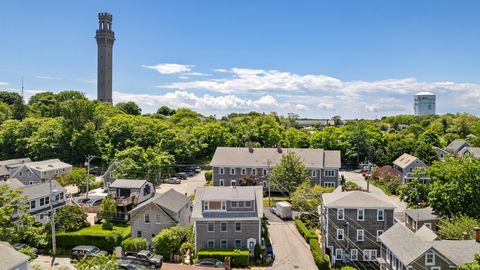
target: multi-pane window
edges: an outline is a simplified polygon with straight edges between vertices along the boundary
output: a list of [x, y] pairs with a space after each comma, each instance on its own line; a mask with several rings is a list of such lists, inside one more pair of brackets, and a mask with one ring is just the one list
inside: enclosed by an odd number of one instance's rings
[[235, 175], [235, 168], [230, 168], [230, 175]]
[[343, 260], [343, 250], [341, 249], [336, 249], [335, 252], [335, 259], [338, 260]]
[[331, 170], [327, 169], [328, 170], [324, 170], [324, 176], [329, 177], [334, 177], [335, 175], [335, 170]]
[[156, 224], [160, 224], [161, 222], [161, 215], [160, 214], [156, 214]]
[[215, 245], [213, 244], [215, 243], [214, 240], [213, 240], [209, 239], [211, 240], [207, 240], [207, 248], [212, 249], [213, 249]]
[[234, 208], [238, 207], [237, 206], [237, 202], [236, 201], [232, 201], [231, 203], [231, 207]]
[[252, 202], [250, 201], [246, 201], [245, 204], [246, 207], [251, 207], [252, 206]]
[[357, 241], [364, 241], [364, 230], [362, 229], [357, 229], [357, 233], [356, 237]]
[[236, 180], [231, 180], [231, 186], [236, 186]]
[[384, 209], [377, 209], [377, 221], [384, 221]]
[[432, 252], [427, 252], [425, 258], [425, 265], [434, 265], [435, 263], [435, 254]]
[[212, 222], [210, 222], [207, 224], [207, 228], [208, 232], [214, 232], [214, 223]]
[[149, 224], [150, 222], [150, 218], [149, 214], [145, 214], [144, 216], [144, 220], [145, 224]]
[[46, 196], [48, 197], [45, 197], [45, 205], [48, 205], [50, 202], [50, 197]]
[[219, 186], [224, 186], [224, 179], [220, 179], [219, 182]]
[[265, 176], [267, 175], [267, 169], [263, 169], [262, 175]]
[[227, 247], [227, 240], [226, 239], [222, 239], [221, 241], [220, 239], [220, 248], [226, 249]]
[[43, 206], [45, 203], [45, 198], [40, 198], [40, 206]]
[[364, 216], [365, 212], [364, 209], [357, 209], [357, 220], [360, 221], [364, 221]]
[[242, 168], [241, 171], [241, 175], [246, 175], [246, 168]]
[[32, 209], [36, 208], [36, 202], [37, 201], [33, 200], [31, 201], [30, 202], [30, 208]]
[[204, 210], [209, 210], [209, 202], [208, 201], [204, 201], [203, 203], [204, 207]]
[[141, 238], [142, 236], [142, 231], [138, 230], [137, 233], [137, 238]]
[[239, 201], [238, 203], [238, 207], [241, 208], [245, 207], [244, 206], [244, 203], [246, 202], [243, 201]]
[[219, 168], [219, 174], [222, 175], [224, 174], [224, 168]]
[[253, 168], [252, 171], [252, 175], [255, 176], [256, 176], [257, 172], [255, 168]]
[[344, 240], [344, 229], [337, 229], [337, 240]]
[[363, 260], [366, 261], [375, 261], [377, 256], [376, 257], [377, 251], [378, 250], [370, 249], [367, 249], [363, 250]]
[[240, 222], [236, 222], [235, 225], [235, 231], [237, 232], [241, 232], [241, 223]]
[[236, 239], [235, 242], [235, 248], [237, 249], [242, 248], [242, 240], [238, 239]]
[[385, 231], [381, 230], [377, 230], [377, 242], [379, 242], [380, 241], [379, 236]]
[[317, 177], [317, 170], [312, 170], [311, 173], [312, 178], [313, 177]]
[[227, 232], [227, 223], [226, 222], [222, 222], [221, 225], [221, 232]]
[[337, 220], [344, 220], [344, 210], [343, 208], [339, 208], [338, 210], [337, 208]]
[[350, 257], [352, 261], [357, 261], [358, 257], [358, 250], [356, 249], [351, 249], [351, 253]]

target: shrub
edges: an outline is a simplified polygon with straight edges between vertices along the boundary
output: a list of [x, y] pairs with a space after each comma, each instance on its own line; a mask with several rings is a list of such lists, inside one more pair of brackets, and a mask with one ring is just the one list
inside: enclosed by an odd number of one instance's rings
[[144, 238], [128, 238], [124, 240], [123, 240], [121, 244], [122, 248], [124, 252], [139, 252], [139, 251], [147, 249], [147, 240]]
[[55, 210], [55, 227], [58, 232], [70, 232], [77, 231], [90, 225], [87, 219], [87, 215], [83, 209], [79, 206], [73, 205], [65, 205]]
[[295, 224], [298, 230], [307, 242], [311, 241], [310, 240], [310, 239], [314, 239], [316, 242], [318, 239], [315, 233], [308, 229], [303, 222], [299, 219], [295, 219]]
[[344, 189], [348, 191], [353, 190], [357, 190], [361, 189], [356, 183], [351, 181], [346, 181], [344, 185]]
[[254, 256], [255, 260], [260, 260], [262, 252], [262, 250], [259, 244], [257, 243], [254, 248]]
[[344, 266], [339, 270], [356, 270], [358, 269], [351, 266]]
[[102, 223], [102, 229], [105, 230], [110, 230], [110, 232], [113, 228], [113, 224], [111, 222], [105, 221], [103, 222]]
[[30, 260], [37, 258], [37, 256], [34, 251], [32, 247], [26, 246], [19, 249], [19, 253], [20, 252], [30, 257]]
[[166, 259], [170, 259], [171, 255], [178, 251], [184, 239], [188, 236], [189, 230], [192, 230], [192, 227], [175, 226], [168, 229], [164, 229], [157, 235], [153, 238], [153, 242], [154, 248], [155, 253], [162, 255]]
[[212, 258], [217, 259], [223, 262], [225, 259], [225, 257], [231, 257], [231, 266], [234, 267], [247, 267], [249, 263], [249, 253], [248, 249], [223, 249], [221, 250], [200, 250], [198, 253], [198, 259], [208, 258]]
[[319, 269], [320, 270], [329, 270], [330, 268], [330, 261], [328, 255], [322, 256], [322, 253], [321, 248], [317, 239], [310, 239], [309, 242], [310, 247], [315, 263]]
[[212, 179], [213, 174], [212, 170], [209, 170], [205, 171], [204, 175], [207, 182], [211, 181]]

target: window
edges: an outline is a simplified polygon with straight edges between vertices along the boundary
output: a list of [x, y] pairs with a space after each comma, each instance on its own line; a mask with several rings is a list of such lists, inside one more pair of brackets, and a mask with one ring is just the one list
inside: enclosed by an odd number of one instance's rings
[[364, 230], [362, 229], [357, 229], [357, 235], [356, 237], [357, 241], [364, 241]]
[[59, 201], [60, 199], [60, 194], [56, 194], [55, 197], [55, 201]]
[[357, 221], [364, 221], [364, 209], [357, 209]]
[[211, 240], [211, 239], [207, 241], [207, 248], [212, 249], [213, 249], [215, 245], [214, 244], [214, 240]]
[[312, 170], [311, 173], [312, 178], [313, 177], [317, 177], [317, 170]]
[[324, 176], [329, 177], [334, 177], [335, 175], [335, 170], [327, 169], [328, 170], [324, 170]]
[[224, 179], [220, 179], [219, 182], [219, 186], [224, 186]]
[[45, 205], [48, 205], [50, 202], [50, 197], [46, 196], [48, 197], [45, 197]]
[[60, 199], [63, 200], [64, 198], [64, 194], [62, 191], [60, 194]]
[[143, 192], [143, 196], [146, 196], [150, 194], [151, 192], [151, 188], [149, 184], [147, 184], [144, 188]]
[[390, 263], [390, 259], [391, 253], [389, 249], [387, 249], [386, 252], [386, 262], [389, 263]]
[[432, 269], [430, 270], [441, 270], [441, 267], [439, 266], [435, 266], [430, 268]]
[[214, 232], [214, 223], [212, 222], [210, 222], [207, 224], [207, 228], [208, 232]]
[[337, 240], [344, 240], [344, 229], [337, 229]]
[[142, 232], [141, 231], [137, 231], [137, 238], [141, 238], [142, 236]]
[[231, 168], [230, 171], [230, 175], [235, 175], [235, 168]]
[[150, 219], [149, 214], [145, 214], [144, 216], [144, 220], [145, 224], [149, 224], [150, 223]]
[[371, 249], [366, 249], [364, 250], [363, 251], [363, 260], [366, 261], [372, 261], [376, 260], [376, 258], [377, 250]]
[[221, 241], [220, 239], [220, 248], [225, 249], [227, 248], [227, 240], [226, 239], [222, 239]]
[[40, 206], [43, 206], [45, 203], [45, 198], [40, 198]]
[[224, 174], [224, 168], [219, 168], [219, 174], [222, 175]]
[[227, 232], [227, 223], [226, 222], [222, 222], [221, 225], [221, 232]]
[[226, 210], [226, 201], [222, 201], [221, 204], [221, 208], [222, 210]]
[[351, 252], [350, 259], [353, 261], [357, 261], [358, 257], [358, 250], [356, 249], [352, 249]]
[[241, 175], [246, 175], [246, 168], [242, 168], [241, 171]]
[[19, 176], [22, 177], [23, 176], [23, 172], [19, 172]]
[[246, 201], [245, 203], [245, 207], [251, 208], [250, 207], [252, 206], [252, 202], [250, 201]]
[[32, 173], [30, 172], [28, 172], [28, 176], [29, 178], [32, 177]]
[[244, 206], [244, 201], [239, 201], [238, 203], [238, 207], [243, 208]]
[[257, 173], [257, 172], [255, 168], [253, 168], [252, 171], [251, 175], [252, 174], [254, 177]]
[[335, 187], [336, 185], [336, 183], [334, 182], [324, 182], [323, 186], [326, 187]]
[[338, 210], [337, 208], [337, 220], [344, 220], [344, 210], [343, 208], [339, 208]]
[[267, 169], [263, 169], [262, 175], [265, 176], [267, 175]]
[[435, 263], [435, 254], [432, 252], [427, 252], [425, 256], [425, 265], [434, 265]]
[[236, 186], [236, 180], [231, 180], [231, 186]]
[[209, 209], [209, 202], [207, 201], [205, 201], [203, 202], [204, 206], [204, 211], [210, 210]]
[[36, 202], [37, 201], [33, 200], [31, 201], [30, 202], [30, 209], [32, 209], [36, 208]]
[[241, 232], [241, 223], [240, 222], [236, 222], [235, 225], [235, 231], [237, 232]]
[[343, 260], [343, 250], [341, 249], [335, 249], [335, 259], [338, 260]]
[[377, 221], [384, 221], [384, 209], [378, 209], [377, 212]]
[[383, 234], [384, 231], [382, 230], [377, 230], [377, 242], [380, 242], [379, 236], [382, 234]]
[[231, 207], [234, 208], [238, 207], [237, 206], [237, 202], [236, 201], [232, 201], [231, 203]]
[[156, 224], [160, 224], [161, 222], [161, 218], [160, 214], [156, 214]]
[[235, 248], [238, 249], [242, 248], [242, 241], [240, 239], [236, 239], [235, 242]]
[[267, 181], [263, 181], [263, 187], [266, 188], [268, 187], [268, 185]]

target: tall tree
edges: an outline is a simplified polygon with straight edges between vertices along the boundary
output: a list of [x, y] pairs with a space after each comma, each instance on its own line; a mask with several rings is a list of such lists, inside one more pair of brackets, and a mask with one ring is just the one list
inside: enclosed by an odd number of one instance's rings
[[279, 163], [275, 165], [270, 173], [269, 178], [270, 183], [273, 188], [277, 188], [285, 192], [291, 193], [297, 189], [301, 184], [310, 180], [310, 177], [307, 171], [305, 166], [298, 155], [293, 152], [287, 152], [283, 154], [281, 159]]
[[111, 196], [107, 196], [102, 202], [100, 206], [100, 210], [99, 213], [102, 218], [109, 221], [110, 220], [112, 220], [116, 212], [116, 205], [115, 201]]
[[134, 115], [141, 115], [142, 110], [141, 109], [135, 102], [131, 101], [127, 102], [116, 103], [118, 104], [114, 105], [121, 110], [123, 112], [127, 114]]

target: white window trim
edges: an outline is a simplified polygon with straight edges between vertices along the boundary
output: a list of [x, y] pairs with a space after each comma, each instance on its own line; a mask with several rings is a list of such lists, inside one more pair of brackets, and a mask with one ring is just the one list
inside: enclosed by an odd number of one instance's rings
[[323, 186], [326, 187], [335, 187], [336, 185], [336, 183], [334, 182], [324, 182]]
[[219, 173], [220, 175], [224, 175], [225, 173], [225, 169], [222, 167], [219, 168]]
[[246, 201], [245, 203], [245, 207], [249, 208], [252, 207], [252, 201]]
[[256, 176], [257, 173], [256, 168], [252, 168], [252, 175]]
[[247, 171], [247, 169], [245, 168], [241, 168], [241, 175], [246, 175]]
[[267, 169], [263, 169], [262, 171], [262, 175], [265, 176], [266, 176], [268, 172], [267, 173]]
[[[208, 239], [207, 242], [207, 248], [210, 248], [214, 249], [215, 247], [215, 240], [213, 239]], [[212, 247], [210, 247], [210, 243], [213, 243]]]
[[[344, 208], [338, 208], [337, 211], [337, 220], [344, 220], [345, 218], [345, 213]], [[340, 214], [339, 216], [340, 211], [342, 213], [342, 217], [340, 219]]]
[[[150, 224], [150, 215], [148, 214], [144, 214], [144, 223], [146, 224]], [[147, 220], [147, 215], [148, 217], [148, 223]]]
[[[376, 257], [377, 257], [377, 250], [373, 249], [364, 249], [363, 252], [363, 261], [375, 261]], [[366, 255], [368, 254], [368, 259], [366, 259]], [[371, 258], [374, 256], [372, 256], [374, 253], [375, 257], [375, 258]]]
[[376, 232], [377, 238], [376, 236], [377, 242], [380, 242], [379, 236], [384, 233], [384, 230], [377, 230]]
[[389, 263], [390, 263], [390, 256], [391, 254], [390, 249], [387, 248], [386, 251], [386, 262]]
[[[356, 240], [360, 242], [363, 241], [364, 241], [364, 233], [365, 233], [363, 229], [357, 229]], [[360, 237], [359, 236], [361, 235], [362, 236], [360, 240]], [[361, 231], [361, 234], [360, 233]]]
[[[211, 233], [209, 232], [215, 232], [215, 224], [212, 222], [208, 222], [207, 225], [207, 232]], [[210, 224], [214, 225], [212, 226], [213, 230], [210, 230]]]
[[350, 259], [353, 261], [357, 261], [358, 259], [358, 250], [356, 249], [351, 249]]
[[[238, 249], [239, 248], [241, 248], [242, 244], [242, 240], [240, 239], [235, 239], [234, 242], [234, 247]], [[239, 247], [238, 245], [237, 247], [237, 241], [241, 242], [240, 243]]]
[[[345, 229], [337, 229], [337, 240], [339, 240], [343, 241], [345, 239], [344, 230]], [[341, 236], [341, 240], [340, 238], [339, 236]]]
[[441, 270], [441, 267], [439, 266], [433, 266], [432, 265], [431, 270]]
[[161, 224], [161, 218], [160, 214], [156, 214], [155, 216], [155, 220], [156, 224]]
[[[221, 222], [220, 227], [220, 232], [228, 232], [228, 223], [226, 222]], [[225, 230], [222, 229], [224, 223], [225, 225]]]
[[[228, 248], [228, 243], [227, 239], [221, 239], [220, 242], [220, 248], [222, 249], [226, 248], [224, 249]], [[225, 244], [225, 247], [222, 247], [222, 242], [226, 243]]]
[[224, 179], [220, 179], [219, 182], [219, 186], [224, 186], [225, 179], [224, 181]]
[[[384, 221], [385, 219], [385, 213], [384, 209], [377, 209], [377, 221]], [[382, 219], [380, 219], [380, 213], [382, 213]]]
[[236, 169], [234, 168], [230, 168], [230, 175], [235, 175], [236, 173]]
[[[433, 252], [427, 252], [425, 256], [425, 265], [429, 266], [434, 265], [435, 265], [435, 253]], [[428, 260], [428, 255], [432, 254], [430, 255], [432, 255], [432, 263], [429, 263]]]
[[[341, 249], [337, 248], [336, 250], [335, 248], [335, 260], [340, 261], [344, 260], [343, 259], [343, 249]], [[339, 257], [338, 255], [340, 255], [340, 259]]]
[[231, 180], [230, 185], [232, 186], [236, 186], [236, 180]]
[[[241, 222], [235, 222], [235, 232], [242, 232], [242, 226]], [[237, 230], [237, 223], [241, 224], [240, 225], [240, 230]]]
[[[327, 177], [335, 177], [336, 175], [336, 170], [332, 169], [325, 169], [324, 172], [324, 176]], [[326, 172], [330, 172], [328, 173]], [[330, 173], [331, 172], [331, 175]]]
[[[365, 209], [357, 209], [357, 221], [364, 221], [365, 219]], [[359, 213], [362, 212], [362, 217], [360, 220], [360, 216]]]
[[312, 170], [311, 173], [312, 178], [313, 177], [317, 177], [317, 170]]

